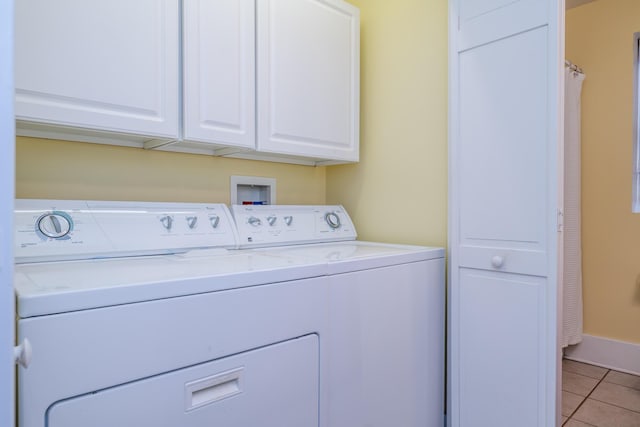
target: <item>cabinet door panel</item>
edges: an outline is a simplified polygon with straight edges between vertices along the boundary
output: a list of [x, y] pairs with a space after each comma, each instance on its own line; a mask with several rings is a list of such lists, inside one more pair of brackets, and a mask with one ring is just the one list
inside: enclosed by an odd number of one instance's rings
[[217, 1], [187, 0], [184, 4], [183, 48], [184, 56], [184, 140], [250, 147], [255, 148], [255, 3], [250, 0], [221, 0]]
[[178, 129], [178, 0], [155, 0], [91, 2], [76, 0], [20, 0], [16, 5], [16, 117], [22, 120], [133, 134], [176, 138]]
[[[479, 270], [461, 269], [460, 274], [459, 289], [460, 295], [459, 305], [460, 321], [459, 331], [460, 347], [459, 400], [462, 409], [459, 413], [459, 426], [511, 426], [532, 427], [545, 425], [544, 413], [538, 409], [544, 406], [544, 383], [537, 380], [540, 362], [545, 356], [544, 334], [546, 315], [539, 307], [544, 306], [545, 280], [539, 277], [516, 275]], [[500, 384], [492, 389], [490, 384]], [[494, 410], [499, 404], [501, 411]]]
[[332, 0], [266, 0], [258, 2], [257, 74], [259, 111], [258, 118], [258, 149], [267, 152], [352, 161], [358, 161], [359, 118], [359, 10], [343, 2]]
[[557, 263], [559, 238], [557, 227], [559, 167], [558, 156], [561, 144], [560, 95], [562, 64], [561, 38], [563, 3], [551, 0], [450, 0], [450, 203], [449, 356], [448, 421], [451, 427], [494, 426], [555, 426], [560, 417], [558, 368], [560, 355], [557, 339], [558, 303]]
[[[495, 254], [506, 258], [502, 270], [542, 275], [546, 275], [546, 213], [548, 209], [545, 184], [547, 171], [544, 167], [549, 149], [544, 143], [550, 130], [547, 121], [547, 60], [546, 55], [547, 31], [543, 27], [460, 53], [460, 91], [464, 98], [459, 110], [461, 123], [457, 172], [460, 176], [460, 240], [462, 259], [467, 267], [492, 268], [490, 264], [480, 264], [482, 259], [489, 260], [482, 248], [494, 248]], [[520, 63], [528, 63], [523, 69], [514, 70]], [[536, 258], [535, 265], [530, 262], [532, 257]], [[487, 93], [492, 94], [488, 105]], [[473, 252], [480, 252], [479, 257], [474, 256]]]

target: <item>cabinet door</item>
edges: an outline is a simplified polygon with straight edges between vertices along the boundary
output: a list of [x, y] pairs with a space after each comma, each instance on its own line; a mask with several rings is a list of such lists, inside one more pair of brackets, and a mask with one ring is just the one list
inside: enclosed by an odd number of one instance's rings
[[258, 150], [267, 152], [348, 161], [358, 161], [359, 120], [359, 10], [341, 0], [263, 0], [258, 2], [257, 32]]
[[21, 0], [16, 3], [16, 114], [18, 120], [156, 137], [176, 138], [178, 129], [178, 89], [179, 17], [178, 0], [112, 0], [99, 2], [76, 0]]
[[450, 390], [448, 418], [454, 427], [503, 426], [536, 427], [558, 425], [559, 415], [556, 398], [559, 349], [557, 344], [558, 308], [557, 261], [558, 251], [557, 213], [558, 201], [558, 156], [561, 140], [560, 101], [562, 2], [537, 0], [451, 0], [450, 29], [450, 204], [450, 312], [449, 344]]
[[184, 0], [183, 43], [184, 60], [183, 67], [184, 139], [190, 141], [255, 148], [255, 2], [251, 0], [220, 0], [216, 1]]

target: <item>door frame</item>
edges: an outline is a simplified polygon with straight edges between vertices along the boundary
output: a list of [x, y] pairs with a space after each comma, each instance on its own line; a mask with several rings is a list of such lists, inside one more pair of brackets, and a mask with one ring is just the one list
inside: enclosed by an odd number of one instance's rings
[[0, 52], [4, 52], [0, 59], [0, 317], [1, 321], [0, 334], [0, 400], [0, 425], [11, 426], [15, 425], [15, 366], [13, 354], [15, 329], [13, 279], [13, 210], [15, 186], [15, 133], [13, 63], [14, 42], [13, 32], [14, 0], [0, 0]]

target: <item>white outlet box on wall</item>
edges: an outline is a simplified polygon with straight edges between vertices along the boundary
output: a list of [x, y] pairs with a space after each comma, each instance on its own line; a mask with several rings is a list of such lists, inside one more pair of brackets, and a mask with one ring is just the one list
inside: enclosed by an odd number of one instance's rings
[[232, 205], [237, 204], [276, 204], [276, 179], [272, 178], [245, 176], [231, 176], [230, 183], [230, 199]]

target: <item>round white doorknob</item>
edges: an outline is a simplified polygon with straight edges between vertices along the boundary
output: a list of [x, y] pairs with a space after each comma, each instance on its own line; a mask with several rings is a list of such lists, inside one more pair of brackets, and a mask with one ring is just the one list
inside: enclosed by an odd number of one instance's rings
[[493, 256], [491, 260], [491, 263], [494, 268], [500, 268], [502, 267], [504, 263], [504, 259], [502, 256], [496, 255], [497, 256]]

